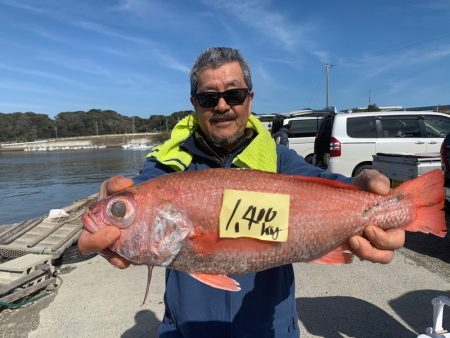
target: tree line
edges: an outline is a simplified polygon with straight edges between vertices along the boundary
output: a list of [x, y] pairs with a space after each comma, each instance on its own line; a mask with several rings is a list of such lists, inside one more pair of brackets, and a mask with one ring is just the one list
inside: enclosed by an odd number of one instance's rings
[[148, 132], [161, 132], [169, 130], [182, 118], [193, 112], [191, 110], [175, 112], [169, 116], [159, 115], [153, 115], [146, 119], [137, 116], [131, 117], [124, 116], [112, 110], [92, 109], [88, 111], [62, 112], [57, 115], [54, 120], [50, 119], [47, 114], [39, 114], [31, 112], [19, 113], [0, 113], [0, 142], [25, 142], [53, 138], [115, 134], [122, 134]]

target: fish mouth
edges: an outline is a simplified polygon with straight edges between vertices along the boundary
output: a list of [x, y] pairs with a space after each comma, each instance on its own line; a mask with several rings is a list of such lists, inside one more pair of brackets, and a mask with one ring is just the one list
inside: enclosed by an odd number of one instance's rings
[[100, 230], [99, 226], [97, 225], [89, 214], [90, 213], [86, 213], [82, 216], [81, 221], [85, 229], [89, 232], [94, 233]]

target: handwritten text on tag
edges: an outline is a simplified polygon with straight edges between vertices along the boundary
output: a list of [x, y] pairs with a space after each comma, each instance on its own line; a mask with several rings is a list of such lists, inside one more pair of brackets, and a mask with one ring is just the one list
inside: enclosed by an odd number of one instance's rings
[[265, 193], [260, 192], [225, 189], [220, 216], [220, 237], [236, 238], [239, 237], [247, 237], [256, 238], [261, 240], [282, 242], [287, 240], [288, 232], [290, 196], [285, 194]]

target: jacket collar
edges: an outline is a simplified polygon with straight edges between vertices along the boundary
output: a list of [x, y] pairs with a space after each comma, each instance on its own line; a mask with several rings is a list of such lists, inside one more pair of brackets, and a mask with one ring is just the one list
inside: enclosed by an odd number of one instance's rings
[[[246, 148], [233, 159], [233, 164], [238, 167], [255, 169], [272, 172], [276, 172], [277, 166], [277, 162], [276, 145], [271, 135], [260, 121], [255, 116], [250, 115], [246, 128], [252, 128], [256, 133], [256, 135]], [[179, 121], [172, 131], [170, 139], [161, 145], [154, 147], [147, 157], [153, 157], [159, 162], [170, 167], [176, 171], [182, 171], [186, 169], [192, 161], [192, 154], [180, 146], [190, 137], [198, 126], [197, 118], [193, 113]]]

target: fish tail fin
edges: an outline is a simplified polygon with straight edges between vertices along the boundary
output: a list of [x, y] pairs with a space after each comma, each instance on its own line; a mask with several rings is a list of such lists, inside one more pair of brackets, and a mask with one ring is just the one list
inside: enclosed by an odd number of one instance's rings
[[407, 231], [414, 232], [422, 232], [427, 234], [430, 233], [443, 238], [446, 236], [446, 228], [445, 217], [444, 212], [439, 205], [433, 205], [435, 206], [422, 207], [417, 210], [416, 217], [415, 221], [410, 224], [406, 229]]
[[398, 192], [407, 196], [407, 198], [412, 200], [416, 211], [416, 219], [406, 227], [406, 231], [415, 232], [431, 233], [440, 237], [445, 237], [446, 233], [446, 227], [444, 210], [442, 210], [444, 206], [445, 196], [444, 180], [442, 171], [437, 169], [426, 173], [412, 180], [405, 182], [393, 191], [394, 194]]

